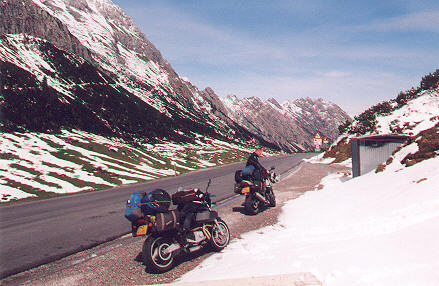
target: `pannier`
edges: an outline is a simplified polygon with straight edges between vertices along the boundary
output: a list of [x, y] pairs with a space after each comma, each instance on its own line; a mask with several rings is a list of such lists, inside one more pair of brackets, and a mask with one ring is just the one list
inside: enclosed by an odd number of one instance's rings
[[160, 213], [156, 214], [155, 218], [155, 222], [153, 230], [154, 231], [158, 233], [170, 230], [177, 228], [180, 213], [176, 210], [172, 210], [165, 213]]
[[200, 199], [198, 198], [196, 189], [189, 189], [191, 190], [186, 190], [178, 191], [172, 195], [172, 200], [173, 204], [178, 205], [184, 205], [184, 204]]

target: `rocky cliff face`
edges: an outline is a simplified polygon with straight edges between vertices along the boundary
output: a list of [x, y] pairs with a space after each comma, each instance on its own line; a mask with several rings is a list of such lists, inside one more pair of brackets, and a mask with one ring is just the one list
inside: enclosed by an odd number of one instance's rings
[[347, 120], [351, 120], [348, 114], [337, 105], [331, 102], [326, 101], [322, 99], [301, 98], [295, 100], [292, 102], [286, 101], [288, 102], [283, 103], [283, 107], [291, 114], [295, 117], [300, 126], [310, 132], [314, 135], [317, 132], [331, 140], [335, 140], [338, 135], [338, 126]]
[[[23, 109], [15, 104], [23, 94], [30, 92], [19, 88], [25, 86], [37, 90], [44, 84], [58, 100], [50, 102], [58, 107], [53, 110], [70, 110], [67, 115], [72, 119], [68, 125], [63, 119], [57, 123], [44, 124], [40, 126], [52, 126], [46, 130], [66, 127], [81, 128], [102, 123], [106, 127], [98, 130], [112, 130], [114, 136], [131, 137], [152, 137], [158, 134], [173, 138], [182, 133], [189, 138], [195, 132], [223, 137], [225, 133], [229, 140], [250, 140], [254, 136], [221, 113], [212, 112], [213, 105], [207, 99], [216, 100], [207, 92], [201, 91], [181, 79], [159, 52], [146, 38], [123, 11], [110, 1], [102, 0], [73, 1], [67, 0], [38, 1], [24, 0], [9, 0], [0, 2], [0, 32], [2, 36], [0, 49], [2, 76], [5, 98], [2, 102], [2, 109], [6, 110], [6, 105], [11, 111], [2, 112], [11, 116], [5, 119], [9, 130], [23, 126], [23, 120], [18, 115]], [[39, 95], [25, 105], [34, 115], [39, 112], [45, 112], [37, 101], [47, 101], [48, 95], [37, 91]], [[72, 114], [71, 106], [82, 106], [79, 114], [88, 119], [80, 120]], [[136, 105], [135, 110], [120, 110], [122, 102], [127, 106]], [[95, 75], [83, 74], [85, 65]], [[15, 79], [16, 74], [24, 74], [23, 78]], [[142, 118], [148, 122], [140, 123], [138, 119]], [[34, 125], [26, 122], [26, 129]], [[91, 124], [94, 117], [99, 123]], [[136, 124], [127, 123], [132, 119]], [[84, 120], [89, 124], [79, 124]], [[122, 119], [116, 121], [116, 115]], [[94, 102], [103, 103], [96, 106]], [[102, 108], [104, 104], [105, 110], [95, 108]]]
[[71, 34], [67, 27], [60, 21], [38, 6], [32, 0], [8, 0], [6, 1], [0, 1], [0, 29], [0, 33], [7, 34], [25, 34], [41, 38], [46, 39], [62, 50], [70, 51], [89, 61], [92, 61], [91, 53], [87, 48], [83, 46], [81, 42]]
[[156, 48], [121, 9], [109, 0], [0, 0], [0, 56], [2, 91], [3, 98], [0, 102], [3, 118], [0, 126], [10, 131], [22, 128], [47, 132], [67, 128], [77, 128], [101, 134], [137, 140], [145, 140], [149, 138], [166, 138], [174, 140], [190, 140], [196, 133], [236, 141], [253, 143], [291, 151], [308, 148], [309, 141], [315, 130], [327, 127], [328, 132], [320, 131], [332, 139], [329, 129], [337, 123], [326, 124], [335, 116], [322, 117], [316, 113], [323, 103], [312, 101], [297, 102], [296, 108], [301, 108], [302, 113], [293, 115], [284, 104], [271, 100], [264, 102], [256, 98], [241, 101], [236, 98], [224, 101], [219, 98], [211, 88], [201, 90], [179, 76]]
[[235, 95], [230, 95], [222, 100], [229, 116], [252, 132], [259, 135], [269, 142], [276, 142], [284, 150], [289, 151], [312, 150], [313, 146], [313, 137], [318, 132], [323, 136], [333, 141], [338, 136], [337, 127], [350, 118], [342, 109], [335, 104], [319, 99], [304, 98], [295, 100], [294, 102], [288, 101], [281, 104], [272, 98], [266, 101], [253, 97], [242, 99], [237, 98]]

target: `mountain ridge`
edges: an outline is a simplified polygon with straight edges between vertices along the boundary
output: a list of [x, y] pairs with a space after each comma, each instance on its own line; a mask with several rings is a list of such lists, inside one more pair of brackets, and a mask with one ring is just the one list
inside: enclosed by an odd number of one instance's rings
[[312, 139], [317, 132], [332, 141], [336, 139], [338, 135], [336, 131], [338, 126], [351, 118], [336, 104], [321, 99], [301, 98], [293, 101], [287, 100], [281, 104], [275, 98], [270, 98], [264, 101], [256, 97], [252, 97], [240, 99], [235, 95], [231, 94], [222, 99], [223, 103], [226, 107], [228, 115], [233, 119], [254, 133], [260, 135], [267, 140], [274, 139], [284, 148], [295, 151], [300, 151], [312, 149], [313, 145]]
[[[26, 36], [21, 43], [16, 42], [15, 50], [0, 51], [3, 61], [13, 62], [12, 57], [22, 48], [26, 50], [26, 37], [32, 36], [46, 40], [60, 50], [71, 54], [54, 53], [60, 55], [60, 59], [53, 58], [49, 61], [62, 62], [69, 62], [69, 57], [80, 57], [96, 68], [92, 73], [99, 75], [96, 80], [109, 82], [114, 93], [131, 94], [132, 102], [136, 102], [135, 96], [145, 103], [145, 109], [150, 112], [154, 118], [162, 118], [162, 128], [169, 129], [179, 126], [178, 133], [171, 130], [167, 134], [177, 140], [193, 137], [193, 132], [199, 132], [246, 143], [261, 145], [290, 152], [311, 149], [312, 134], [316, 129], [309, 126], [304, 131], [300, 128], [294, 128], [298, 132], [303, 132], [295, 137], [291, 135], [288, 140], [297, 140], [301, 143], [276, 142], [280, 139], [286, 141], [275, 129], [265, 128], [273, 120], [280, 120], [268, 115], [263, 126], [256, 122], [242, 125], [225, 105], [222, 99], [209, 87], [201, 90], [177, 74], [168, 61], [164, 59], [160, 52], [137, 27], [130, 17], [125, 14], [122, 9], [108, 0], [16, 0], [0, 1], [0, 10], [4, 16], [0, 22], [0, 35], [22, 34]], [[109, 129], [124, 133], [130, 133], [129, 137], [148, 136], [139, 128], [138, 134], [132, 130], [125, 131], [127, 123], [117, 124], [102, 115], [102, 111], [90, 109], [90, 102], [81, 97], [75, 98], [79, 93], [83, 96], [88, 92], [100, 94], [101, 102], [105, 97], [97, 86], [91, 87], [92, 81], [86, 82], [89, 86], [85, 88], [79, 77], [74, 82], [50, 62], [44, 63], [44, 59], [29, 65], [23, 61], [15, 61], [16, 68], [26, 70], [37, 76], [36, 80], [49, 86], [57, 90], [62, 102], [71, 104], [72, 101], [84, 101], [91, 114], [86, 116], [93, 117], [97, 114], [101, 114], [98, 119], [105, 125], [116, 124]], [[273, 105], [279, 109], [279, 104], [273, 99]], [[188, 123], [171, 124], [176, 120]], [[120, 109], [107, 106], [107, 113], [111, 113], [111, 108]], [[33, 60], [39, 55], [35, 54], [28, 59]], [[77, 65], [71, 62], [66, 65], [71, 67]], [[73, 73], [79, 72], [73, 68]], [[158, 111], [152, 111], [148, 106]], [[181, 129], [182, 124], [187, 127]]]

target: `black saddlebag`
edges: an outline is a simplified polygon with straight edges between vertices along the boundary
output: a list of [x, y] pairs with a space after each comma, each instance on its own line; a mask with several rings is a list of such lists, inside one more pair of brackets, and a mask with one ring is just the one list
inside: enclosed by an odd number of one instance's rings
[[198, 197], [195, 189], [191, 189], [189, 190], [185, 190], [179, 191], [173, 194], [172, 197], [172, 201], [174, 205], [183, 205], [196, 200], [199, 200], [199, 197]]

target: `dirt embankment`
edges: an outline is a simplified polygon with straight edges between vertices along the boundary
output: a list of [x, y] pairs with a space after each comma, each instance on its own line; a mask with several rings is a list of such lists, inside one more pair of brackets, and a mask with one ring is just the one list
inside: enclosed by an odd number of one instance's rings
[[[131, 285], [139, 285], [165, 283], [171, 282], [197, 266], [211, 253], [201, 252], [190, 255], [183, 260], [172, 270], [164, 274], [151, 274], [147, 272], [141, 258], [141, 251], [144, 238], [140, 237], [133, 238], [129, 237], [125, 237], [76, 254], [46, 265], [1, 280], [1, 285]], [[233, 200], [217, 210], [230, 227], [232, 239], [239, 239], [241, 234], [265, 226], [275, 224], [284, 202], [301, 196], [304, 192], [318, 188], [322, 178], [331, 173], [338, 172], [348, 172], [348, 168], [337, 165], [303, 163], [275, 185], [277, 207], [265, 211], [255, 216], [249, 216], [243, 213], [242, 203], [244, 197]]]

